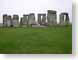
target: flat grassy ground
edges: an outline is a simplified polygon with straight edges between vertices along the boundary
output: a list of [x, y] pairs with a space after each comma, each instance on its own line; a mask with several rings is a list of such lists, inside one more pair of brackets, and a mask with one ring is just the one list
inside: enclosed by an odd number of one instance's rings
[[32, 53], [30, 54], [34, 53], [32, 54], [38, 54], [36, 53], [41, 54], [41, 53], [48, 54], [71, 54], [72, 52], [72, 27], [68, 26], [70, 27], [54, 27], [40, 28], [0, 28], [0, 53], [16, 53], [14, 54], [19, 53], [24, 53], [28, 54]]

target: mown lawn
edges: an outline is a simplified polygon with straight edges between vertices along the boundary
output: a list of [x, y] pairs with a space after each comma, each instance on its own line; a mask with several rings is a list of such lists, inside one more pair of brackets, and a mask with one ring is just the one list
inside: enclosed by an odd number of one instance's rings
[[0, 53], [11, 54], [11, 53], [14, 54], [23, 54], [21, 53], [26, 54], [71, 54], [72, 52], [72, 27], [68, 26], [70, 27], [54, 27], [40, 28], [0, 28]]

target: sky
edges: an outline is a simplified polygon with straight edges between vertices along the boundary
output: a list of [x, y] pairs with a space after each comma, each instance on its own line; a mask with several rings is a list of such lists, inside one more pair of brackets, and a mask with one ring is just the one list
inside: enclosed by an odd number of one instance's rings
[[72, 0], [0, 0], [0, 22], [1, 24], [3, 20], [2, 17], [3, 14], [13, 15], [14, 14], [18, 14], [21, 18], [23, 14], [35, 13], [36, 19], [37, 21], [37, 14], [40, 13], [47, 13], [47, 10], [53, 10], [57, 11], [57, 22], [59, 22], [59, 14], [63, 12], [68, 12], [69, 14], [70, 22], [72, 22]]

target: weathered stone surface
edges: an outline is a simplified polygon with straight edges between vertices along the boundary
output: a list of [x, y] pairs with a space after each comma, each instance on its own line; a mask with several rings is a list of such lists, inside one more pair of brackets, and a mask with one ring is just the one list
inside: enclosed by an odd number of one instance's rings
[[4, 14], [3, 17], [3, 26], [6, 27], [7, 27], [7, 14]]
[[24, 23], [24, 18], [22, 16], [20, 22], [20, 27], [27, 27], [27, 25], [28, 24]]
[[52, 14], [56, 14], [56, 11], [52, 10], [48, 10], [48, 13]]
[[30, 15], [23, 15], [23, 24], [26, 24], [27, 26], [28, 22], [28, 16]]
[[41, 25], [45, 25], [46, 23], [46, 14], [38, 14], [38, 23]]
[[20, 24], [22, 27], [23, 23], [23, 17], [21, 17], [20, 20]]
[[13, 15], [12, 23], [14, 27], [18, 27], [19, 25], [19, 16], [17, 15]]
[[23, 15], [23, 16], [20, 21], [21, 28], [22, 27], [27, 27], [28, 25], [28, 16], [30, 15]]
[[57, 23], [57, 12], [52, 10], [48, 10], [47, 17], [48, 26], [49, 25], [56, 25]]
[[[53, 26], [57, 24], [57, 12], [52, 10], [48, 10], [47, 13], [48, 11], [47, 16], [44, 12], [44, 14], [42, 13], [38, 14], [38, 21], [37, 19], [38, 22], [35, 21], [35, 14], [33, 13], [28, 14], [30, 15], [24, 14], [20, 21], [19, 23], [19, 17], [19, 16], [15, 14], [14, 16], [13, 14], [13, 19], [10, 15], [4, 14], [3, 17], [3, 26], [6, 27], [19, 27], [19, 25], [20, 23], [20, 26], [25, 27], [29, 27], [30, 26], [35, 27], [40, 26], [38, 27], [43, 26], [47, 26], [52, 25], [50, 26], [54, 25]], [[65, 24], [69, 24], [69, 17], [68, 13], [64, 12], [59, 15], [60, 19], [60, 24], [64, 25]]]
[[38, 14], [38, 22], [41, 26], [42, 23], [41, 14]]
[[11, 27], [12, 23], [12, 19], [10, 15], [8, 15], [7, 18], [7, 27]]
[[11, 15], [4, 14], [3, 17], [3, 26], [6, 27], [11, 27], [12, 23], [12, 20]]
[[28, 19], [28, 24], [31, 25], [35, 25], [36, 23], [35, 19], [35, 15], [36, 14], [33, 13], [29, 14]]
[[42, 24], [45, 25], [46, 23], [46, 14], [41, 15], [43, 16], [42, 19]]
[[61, 13], [60, 16], [60, 24], [64, 25], [65, 24], [69, 24], [69, 17], [68, 13]]

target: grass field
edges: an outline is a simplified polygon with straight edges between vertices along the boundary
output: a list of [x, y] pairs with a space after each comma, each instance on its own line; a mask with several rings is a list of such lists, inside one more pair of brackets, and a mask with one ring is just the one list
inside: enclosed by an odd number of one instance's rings
[[18, 54], [16, 53], [21, 54], [23, 53], [26, 54], [24, 53], [29, 54], [71, 54], [72, 52], [72, 27], [68, 26], [70, 27], [54, 27], [40, 28], [0, 28], [0, 53], [11, 54], [9, 53], [15, 54], [13, 53]]

